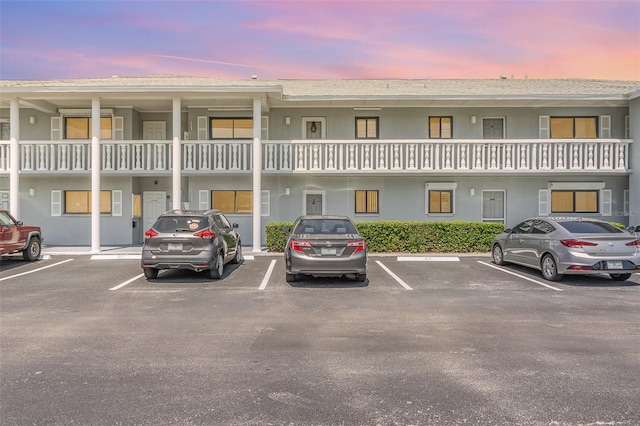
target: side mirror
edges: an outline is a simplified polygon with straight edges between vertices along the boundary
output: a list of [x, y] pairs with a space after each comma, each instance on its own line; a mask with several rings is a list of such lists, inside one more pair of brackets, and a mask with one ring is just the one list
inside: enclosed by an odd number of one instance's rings
[[507, 228], [502, 232], [507, 233], [512, 233], [513, 229], [512, 231], [512, 228]]
[[235, 230], [236, 229], [240, 227], [239, 226], [237, 223], [233, 223], [232, 226]]
[[18, 227], [22, 227], [24, 225], [23, 221], [17, 221], [17, 223], [16, 223]]

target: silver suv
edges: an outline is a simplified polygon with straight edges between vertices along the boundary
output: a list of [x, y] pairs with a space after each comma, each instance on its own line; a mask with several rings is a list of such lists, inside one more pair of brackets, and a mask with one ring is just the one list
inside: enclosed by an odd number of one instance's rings
[[240, 235], [237, 231], [238, 225], [230, 223], [228, 219], [218, 210], [199, 211], [173, 210], [160, 215], [153, 227], [146, 231], [142, 254], [141, 266], [147, 279], [153, 279], [157, 277], [160, 269], [184, 269], [197, 271], [208, 270], [211, 278], [218, 279], [222, 277], [224, 265], [228, 263], [240, 263], [242, 259], [242, 251]]

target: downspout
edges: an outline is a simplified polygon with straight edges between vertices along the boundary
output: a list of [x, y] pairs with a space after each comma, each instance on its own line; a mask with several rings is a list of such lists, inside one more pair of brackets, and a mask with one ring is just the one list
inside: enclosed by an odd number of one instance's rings
[[261, 98], [253, 98], [253, 133], [254, 137], [253, 144], [253, 228], [253, 252], [261, 252], [261, 183], [262, 161], [261, 130]]
[[100, 98], [92, 98], [92, 105], [91, 120], [92, 126], [91, 155], [91, 253], [98, 253], [101, 247], [100, 234], [100, 201], [101, 177], [100, 173], [101, 169], [100, 158]]
[[182, 165], [181, 156], [181, 99], [175, 98], [173, 101], [173, 121], [172, 162], [172, 203], [173, 209], [181, 209], [181, 169]]
[[19, 168], [20, 150], [19, 146], [20, 132], [19, 102], [18, 99], [10, 99], [10, 162], [9, 166], [10, 172], [9, 178], [10, 184], [9, 198], [10, 212], [18, 220], [20, 220], [19, 203]]

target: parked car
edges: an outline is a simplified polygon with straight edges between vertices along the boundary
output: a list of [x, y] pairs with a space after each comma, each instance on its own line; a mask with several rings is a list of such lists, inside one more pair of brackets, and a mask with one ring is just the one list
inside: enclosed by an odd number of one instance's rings
[[41, 252], [42, 236], [41, 227], [30, 225], [26, 225], [21, 221], [16, 220], [7, 210], [0, 210], [0, 255], [3, 255], [22, 252], [24, 259], [28, 261], [34, 261], [39, 259]]
[[228, 263], [240, 263], [242, 259], [242, 249], [240, 235], [237, 230], [238, 224], [231, 224], [227, 218], [218, 210], [199, 211], [173, 210], [161, 215], [150, 229], [145, 232], [145, 240], [143, 246], [141, 263], [146, 278], [152, 279], [157, 277], [159, 270], [166, 269], [182, 269], [198, 271], [209, 270], [210, 278], [217, 279], [222, 278], [224, 265]]
[[292, 228], [285, 228], [285, 232], [290, 232], [284, 252], [286, 268], [286, 282], [293, 282], [300, 279], [302, 275], [310, 275], [316, 277], [339, 276], [345, 276], [361, 282], [366, 280], [367, 252], [365, 240], [359, 233], [354, 223], [347, 216], [302, 216], [296, 219]]
[[519, 264], [540, 270], [545, 280], [556, 281], [562, 279], [564, 274], [591, 274], [608, 273], [613, 280], [620, 281], [628, 280], [633, 272], [640, 270], [640, 239], [606, 222], [594, 219], [541, 217], [528, 219], [511, 228], [507, 229], [495, 238], [492, 245], [492, 255], [494, 263], [502, 265], [508, 262]]

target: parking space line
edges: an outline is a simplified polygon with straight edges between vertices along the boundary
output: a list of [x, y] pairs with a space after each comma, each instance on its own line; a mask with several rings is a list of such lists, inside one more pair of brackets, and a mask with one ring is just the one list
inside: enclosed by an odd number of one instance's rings
[[91, 256], [91, 260], [139, 260], [141, 259], [141, 255], [137, 255], [117, 254], [114, 255], [110, 254], [101, 254], [99, 255], [93, 255]]
[[539, 281], [520, 274], [507, 270], [498, 266], [487, 263], [483, 261], [478, 261], [478, 263], [480, 263], [484, 265], [501, 271], [518, 277], [529, 281], [538, 284], [556, 291], [563, 291], [562, 289], [554, 287], [545, 283]]
[[37, 272], [46, 269], [66, 263], [75, 259], [68, 259], [54, 264], [49, 265], [29, 271], [13, 275], [6, 277], [0, 278], [0, 281], [2, 281], [21, 276]]
[[278, 260], [274, 259], [271, 262], [269, 267], [263, 279], [259, 288], [260, 291], [265, 290], [271, 275], [274, 269], [275, 265], [277, 261]]
[[144, 274], [140, 274], [136, 276], [114, 287], [109, 289], [111, 291], [117, 290], [121, 288], [142, 277], [143, 277]]
[[377, 264], [382, 268], [395, 280], [407, 290], [414, 290], [408, 285], [400, 278], [395, 274], [381, 262], [380, 261], [376, 261]]
[[451, 256], [441, 256], [443, 257], [437, 256], [433, 257], [415, 256], [398, 256], [396, 261], [403, 262], [457, 262], [460, 260], [459, 257]]

